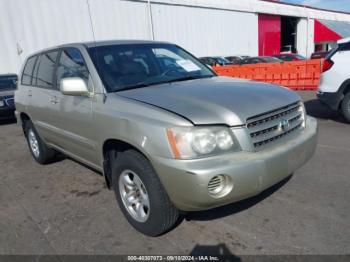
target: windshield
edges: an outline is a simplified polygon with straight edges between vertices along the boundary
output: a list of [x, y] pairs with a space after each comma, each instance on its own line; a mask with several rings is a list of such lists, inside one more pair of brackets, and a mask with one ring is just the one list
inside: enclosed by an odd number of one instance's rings
[[304, 56], [297, 54], [294, 56], [300, 60], [306, 60], [306, 58]]
[[291, 50], [291, 46], [289, 45], [287, 46], [285, 46], [281, 47], [281, 52], [290, 52]]
[[281, 62], [281, 60], [277, 58], [273, 57], [264, 57], [263, 60], [267, 62]]
[[0, 76], [0, 90], [13, 89], [17, 88], [16, 87], [17, 80], [17, 76], [15, 75], [6, 75], [4, 76]]
[[231, 62], [230, 61], [223, 57], [215, 57], [215, 59], [219, 62], [217, 63], [224, 64], [230, 64]]
[[191, 55], [182, 49], [173, 44], [131, 44], [127, 45], [112, 45], [95, 47], [89, 48], [89, 53], [108, 92], [113, 92], [163, 83], [172, 82], [190, 79], [202, 78], [215, 76], [215, 73]]

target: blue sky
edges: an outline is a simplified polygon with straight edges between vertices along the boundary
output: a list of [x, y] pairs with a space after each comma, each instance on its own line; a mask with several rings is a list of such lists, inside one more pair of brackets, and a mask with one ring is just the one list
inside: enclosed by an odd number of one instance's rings
[[303, 4], [315, 7], [328, 9], [346, 12], [350, 12], [350, 0], [280, 0], [283, 2], [298, 4]]

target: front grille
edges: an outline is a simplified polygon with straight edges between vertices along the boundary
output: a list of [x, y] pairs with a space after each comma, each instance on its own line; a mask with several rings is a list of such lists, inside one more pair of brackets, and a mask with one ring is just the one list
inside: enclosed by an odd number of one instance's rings
[[291, 134], [296, 132], [301, 129], [304, 120], [303, 111], [299, 102], [298, 103], [294, 103], [278, 110], [248, 119], [247, 125], [253, 145], [256, 150], [259, 150], [266, 146]]

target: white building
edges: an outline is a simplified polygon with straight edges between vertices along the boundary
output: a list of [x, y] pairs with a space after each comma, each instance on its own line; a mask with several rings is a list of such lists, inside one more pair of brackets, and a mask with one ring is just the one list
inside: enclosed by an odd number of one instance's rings
[[161, 0], [152, 1], [138, 0], [0, 0], [0, 74], [9, 73], [18, 73], [21, 65], [26, 56], [31, 53], [48, 47], [70, 42], [116, 39], [148, 39], [161, 40], [173, 42], [183, 47], [197, 56], [216, 55], [269, 55], [280, 52], [281, 46], [292, 46], [301, 54], [308, 56], [315, 50], [315, 40], [318, 51], [339, 38], [350, 35], [350, 14], [266, 1], [252, 0]]

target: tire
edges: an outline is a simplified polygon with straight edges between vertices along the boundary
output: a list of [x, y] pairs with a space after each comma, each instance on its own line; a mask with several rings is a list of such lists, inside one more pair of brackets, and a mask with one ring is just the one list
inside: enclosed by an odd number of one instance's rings
[[50, 148], [43, 142], [35, 128], [33, 124], [30, 120], [29, 120], [25, 122], [25, 126], [24, 128], [25, 134], [29, 149], [33, 157], [38, 163], [42, 164], [42, 165], [51, 163], [55, 161], [56, 157], [56, 151]]
[[341, 111], [346, 120], [350, 123], [350, 92], [348, 92], [345, 96], [342, 102], [341, 107]]
[[[124, 215], [128, 221], [135, 229], [144, 234], [150, 236], [158, 236], [170, 230], [176, 223], [179, 217], [179, 211], [170, 200], [151, 164], [143, 155], [133, 150], [129, 150], [117, 154], [117, 157], [111, 158], [112, 184], [116, 197], [118, 203]], [[130, 201], [126, 200], [126, 191], [130, 193], [135, 192], [135, 188], [139, 189], [139, 193], [129, 194], [134, 197], [129, 197]], [[115, 156], [115, 154], [110, 154], [110, 156]], [[144, 199], [148, 198], [148, 202]]]

